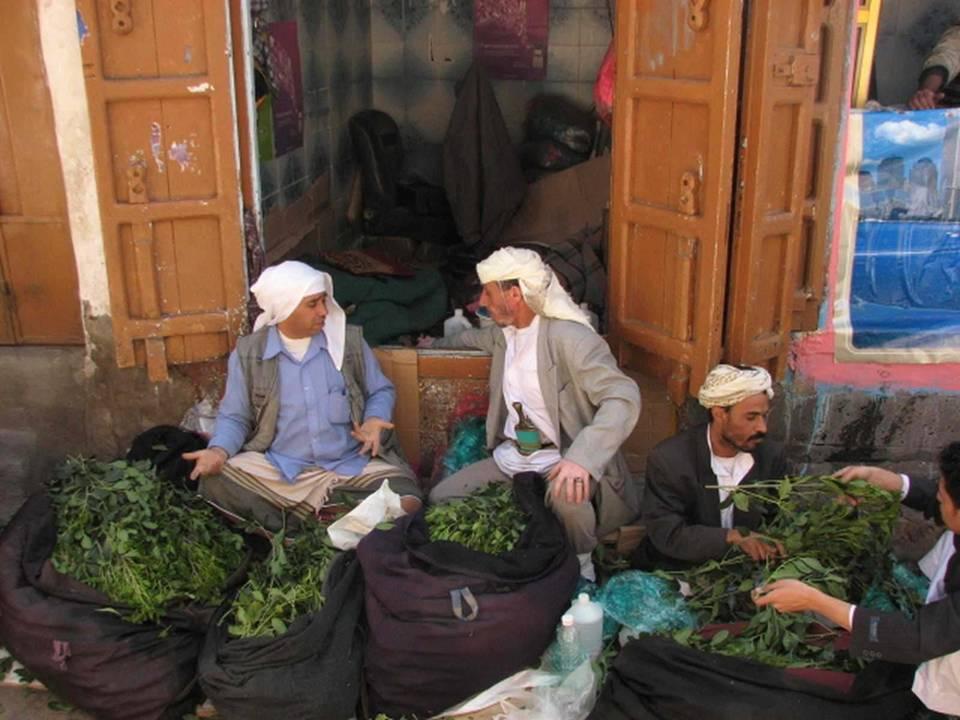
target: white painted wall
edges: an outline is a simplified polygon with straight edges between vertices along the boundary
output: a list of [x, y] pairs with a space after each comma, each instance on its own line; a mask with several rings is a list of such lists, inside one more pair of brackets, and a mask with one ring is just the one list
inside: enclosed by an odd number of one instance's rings
[[55, 126], [63, 173], [70, 227], [77, 267], [81, 305], [84, 309], [84, 318], [108, 315], [110, 311], [108, 283], [90, 125], [80, 49], [77, 12], [74, 0], [37, 0], [41, 42], [47, 80], [52, 101]]

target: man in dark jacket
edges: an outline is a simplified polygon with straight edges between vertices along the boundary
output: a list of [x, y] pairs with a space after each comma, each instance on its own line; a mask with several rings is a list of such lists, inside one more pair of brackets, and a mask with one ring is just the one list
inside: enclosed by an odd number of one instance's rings
[[960, 710], [960, 689], [957, 682], [960, 658], [960, 555], [956, 552], [960, 527], [960, 442], [954, 442], [942, 450], [939, 459], [940, 477], [938, 483], [928, 479], [914, 479], [875, 467], [847, 467], [836, 474], [842, 480], [861, 478], [878, 487], [897, 494], [903, 503], [944, 524], [947, 530], [932, 551], [920, 561], [920, 567], [931, 581], [925, 603], [912, 619], [901, 613], [862, 608], [831, 596], [798, 580], [780, 580], [754, 591], [757, 606], [771, 605], [780, 612], [816, 612], [852, 633], [850, 654], [872, 660], [881, 659], [897, 663], [920, 664], [915, 676], [913, 691], [929, 709], [955, 716]]
[[647, 460], [645, 493], [642, 505], [642, 520], [648, 533], [633, 557], [633, 566], [642, 569], [679, 569], [722, 557], [731, 546], [736, 546], [755, 560], [764, 560], [783, 549], [753, 532], [764, 519], [758, 510], [741, 511], [731, 503], [728, 488], [747, 483], [784, 477], [782, 445], [765, 441], [773, 380], [767, 371], [759, 367], [719, 365], [709, 373], [699, 393], [699, 402], [710, 411], [710, 423], [694, 427], [662, 442], [654, 448]]

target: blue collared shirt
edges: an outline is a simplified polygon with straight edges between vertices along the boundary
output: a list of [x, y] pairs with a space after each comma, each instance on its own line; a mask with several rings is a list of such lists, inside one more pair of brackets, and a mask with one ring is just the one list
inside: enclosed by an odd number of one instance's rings
[[[276, 436], [265, 454], [291, 484], [298, 474], [307, 467], [320, 467], [348, 476], [360, 474], [370, 457], [359, 453], [361, 445], [351, 435], [350, 403], [342, 373], [336, 369], [326, 347], [326, 337], [322, 332], [314, 336], [301, 362], [287, 352], [275, 327], [269, 327], [263, 359], [278, 358], [280, 405]], [[208, 445], [222, 448], [231, 456], [239, 452], [252, 428], [253, 414], [245, 378], [235, 349], [229, 357], [226, 390], [220, 405], [215, 432]], [[391, 419], [395, 400], [394, 386], [383, 374], [369, 346], [363, 342], [366, 399], [363, 418]]]

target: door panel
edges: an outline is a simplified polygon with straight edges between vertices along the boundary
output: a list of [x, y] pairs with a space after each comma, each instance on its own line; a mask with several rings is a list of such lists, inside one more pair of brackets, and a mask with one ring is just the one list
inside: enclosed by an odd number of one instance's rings
[[819, 313], [825, 288], [827, 242], [832, 224], [830, 209], [835, 196], [836, 162], [841, 149], [840, 125], [843, 115], [843, 103], [837, 101], [844, 96], [844, 70], [852, 28], [857, 12], [855, 4], [841, 0], [832, 0], [821, 9], [820, 42], [821, 54], [820, 73], [812, 113], [812, 126], [810, 132], [810, 157], [803, 213], [803, 225], [794, 296], [791, 329], [795, 331], [812, 331], [818, 329]]
[[83, 48], [101, 199], [118, 365], [146, 365], [152, 380], [165, 379], [168, 364], [202, 361], [225, 355], [242, 329], [246, 291], [236, 155], [236, 125], [231, 93], [232, 73], [226, 0], [207, 0], [186, 4], [173, 0], [133, 3], [131, 15], [117, 19], [117, 4], [101, 0], [77, 0], [84, 17], [95, 18]]
[[65, 193], [50, 96], [45, 77], [35, 2], [16, 2], [6, 6], [0, 30], [0, 344], [80, 344], [84, 341], [76, 266], [67, 218]]
[[743, 4], [736, 0], [708, 3], [641, 0], [618, 6], [616, 106], [614, 120], [614, 167], [611, 203], [610, 313], [611, 336], [623, 362], [666, 378], [672, 399], [681, 404], [691, 385], [698, 387], [709, 368], [720, 357], [723, 299], [728, 247], [729, 208], [731, 197]]
[[789, 338], [804, 229], [804, 208], [809, 186], [810, 142], [813, 112], [820, 72], [823, 0], [755, 0], [750, 4], [749, 39], [745, 55], [745, 69], [737, 175], [736, 215], [731, 260], [731, 275], [727, 300], [725, 357], [727, 361], [766, 365], [777, 375], [782, 374]]

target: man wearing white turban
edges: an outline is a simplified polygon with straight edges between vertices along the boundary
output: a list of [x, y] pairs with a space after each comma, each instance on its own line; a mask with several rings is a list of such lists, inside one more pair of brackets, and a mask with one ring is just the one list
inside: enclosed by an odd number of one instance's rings
[[658, 444], [648, 456], [642, 518], [648, 534], [635, 552], [632, 565], [640, 569], [678, 569], [721, 557], [734, 545], [755, 560], [759, 561], [783, 552], [778, 543], [765, 540], [753, 532], [764, 518], [755, 507], [743, 512], [729, 501], [729, 488], [744, 483], [783, 478], [785, 471], [782, 445], [765, 440], [770, 401], [773, 397], [772, 380], [768, 372], [760, 367], [720, 364], [708, 374], [698, 394], [699, 402], [709, 411], [709, 423], [691, 428]]
[[486, 426], [487, 445], [494, 457], [469, 466], [440, 482], [429, 495], [433, 503], [461, 497], [491, 482], [508, 482], [519, 472], [534, 471], [547, 477], [547, 501], [563, 524], [581, 563], [581, 573], [589, 578], [594, 574], [590, 557], [598, 537], [634, 519], [638, 510], [638, 493], [619, 448], [635, 426], [641, 409], [639, 387], [619, 369], [606, 343], [591, 327], [588, 319], [560, 284], [557, 277], [535, 251], [508, 247], [498, 250], [476, 267], [483, 286], [480, 302], [496, 325], [462, 332], [454, 338], [435, 342], [434, 347], [469, 347], [491, 352], [490, 397]]
[[390, 431], [395, 392], [357, 328], [346, 324], [346, 316], [334, 298], [331, 276], [302, 263], [290, 261], [266, 269], [251, 289], [262, 311], [251, 334], [240, 339], [229, 358], [226, 390], [219, 409], [215, 432], [206, 450], [184, 454], [184, 459], [196, 461], [190, 479], [200, 479], [200, 493], [221, 509], [274, 531], [294, 525], [320, 511], [335, 488], [357, 493], [373, 492], [387, 479], [409, 513], [420, 506], [420, 492], [412, 472], [400, 454]]

